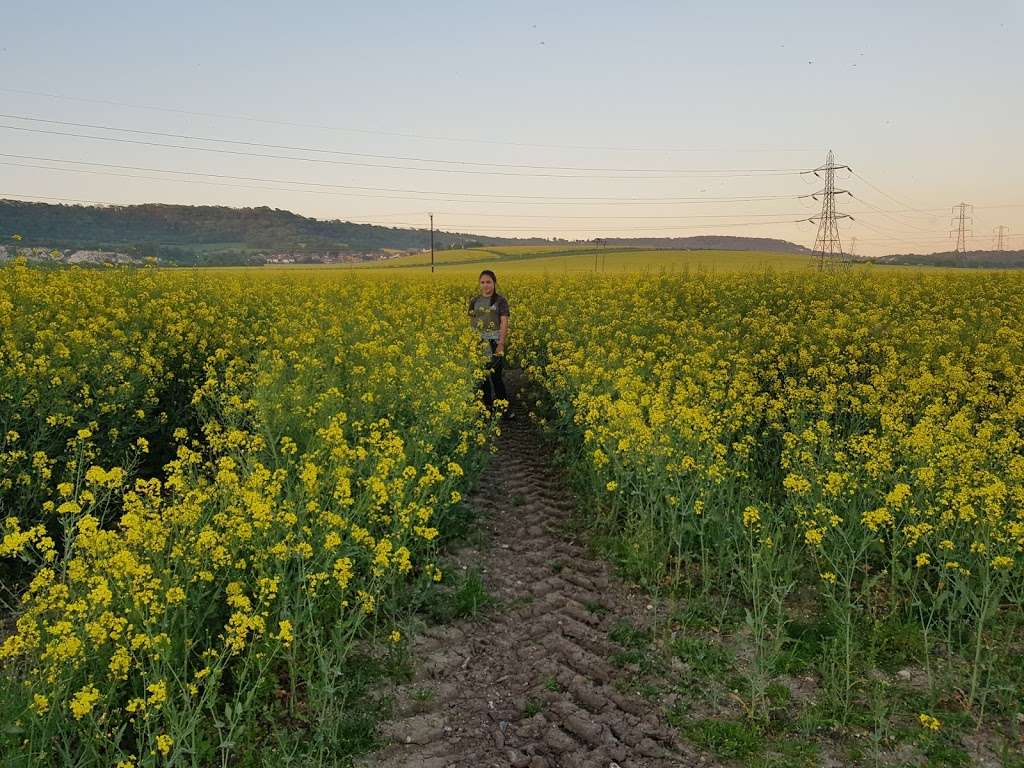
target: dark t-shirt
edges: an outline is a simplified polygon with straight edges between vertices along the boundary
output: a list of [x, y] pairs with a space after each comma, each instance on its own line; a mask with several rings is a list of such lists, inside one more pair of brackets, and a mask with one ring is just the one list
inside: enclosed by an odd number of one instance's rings
[[507, 299], [498, 293], [489, 298], [480, 294], [469, 301], [469, 314], [471, 327], [479, 333], [482, 339], [495, 341], [499, 339], [500, 325], [500, 318], [510, 316], [510, 311]]

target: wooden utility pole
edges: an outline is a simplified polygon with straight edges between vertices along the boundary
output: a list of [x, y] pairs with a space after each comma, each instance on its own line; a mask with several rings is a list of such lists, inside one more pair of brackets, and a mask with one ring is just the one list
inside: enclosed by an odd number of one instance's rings
[[430, 240], [431, 262], [431, 272], [434, 273], [435, 269], [434, 241], [433, 220], [433, 214], [431, 213], [429, 214], [430, 222]]

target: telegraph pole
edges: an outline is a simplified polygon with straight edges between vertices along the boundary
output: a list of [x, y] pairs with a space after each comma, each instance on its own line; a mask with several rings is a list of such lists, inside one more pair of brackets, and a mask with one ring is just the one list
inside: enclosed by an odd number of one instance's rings
[[1005, 237], [1008, 227], [1005, 225], [999, 225], [994, 230], [996, 237], [996, 243], [995, 250], [999, 251], [1003, 251], [1005, 246]]
[[835, 207], [835, 196], [843, 194], [851, 194], [846, 190], [835, 190], [834, 179], [835, 171], [841, 169], [852, 170], [848, 165], [836, 165], [833, 152], [829, 150], [825, 164], [809, 172], [824, 180], [824, 189], [809, 196], [816, 200], [820, 199], [822, 203], [821, 213], [817, 216], [811, 217], [805, 221], [815, 222], [819, 225], [812, 256], [816, 260], [818, 271], [823, 270], [826, 264], [845, 263], [847, 259], [843, 251], [837, 223], [840, 218], [854, 219], [847, 214], [838, 212]]
[[433, 274], [435, 270], [434, 236], [433, 221], [433, 214], [429, 213], [430, 225], [430, 237], [431, 267], [431, 273]]
[[971, 227], [973, 223], [973, 205], [962, 202], [952, 207], [951, 229], [950, 236], [956, 231], [957, 237], [955, 252], [959, 255], [960, 266], [966, 266], [967, 248], [966, 239], [969, 234], [973, 234]]

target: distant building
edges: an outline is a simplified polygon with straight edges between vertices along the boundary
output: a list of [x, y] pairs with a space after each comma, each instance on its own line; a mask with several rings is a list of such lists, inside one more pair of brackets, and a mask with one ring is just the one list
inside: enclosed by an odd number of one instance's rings
[[95, 263], [112, 263], [127, 264], [132, 263], [136, 261], [126, 254], [118, 252], [114, 252], [93, 250], [78, 250], [67, 257], [66, 261], [70, 264]]

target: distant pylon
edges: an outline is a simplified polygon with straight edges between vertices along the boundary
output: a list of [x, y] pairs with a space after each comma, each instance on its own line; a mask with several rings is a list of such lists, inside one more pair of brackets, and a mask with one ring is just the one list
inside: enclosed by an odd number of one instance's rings
[[1000, 251], [1004, 250], [1005, 246], [1005, 237], [1008, 227], [1005, 225], [999, 225], [994, 230], [996, 241], [995, 250]]
[[812, 254], [819, 270], [824, 269], [826, 264], [840, 264], [848, 261], [842, 247], [837, 221], [841, 218], [853, 218], [847, 214], [837, 212], [835, 205], [835, 196], [843, 194], [851, 194], [846, 190], [835, 190], [834, 179], [835, 171], [841, 169], [852, 170], [846, 165], [836, 165], [833, 152], [829, 150], [825, 164], [811, 171], [816, 176], [824, 179], [824, 188], [810, 197], [816, 200], [821, 199], [822, 207], [820, 216], [810, 217], [807, 221], [815, 222], [819, 225]]
[[951, 226], [950, 237], [954, 231], [958, 234], [955, 251], [959, 256], [961, 265], [966, 265], [967, 249], [966, 237], [973, 233], [971, 228], [973, 223], [973, 205], [962, 202], [952, 207], [953, 216], [951, 220]]
[[849, 255], [852, 257], [856, 257], [857, 253], [856, 246], [857, 248], [857, 239], [856, 235], [851, 237], [850, 251]]

